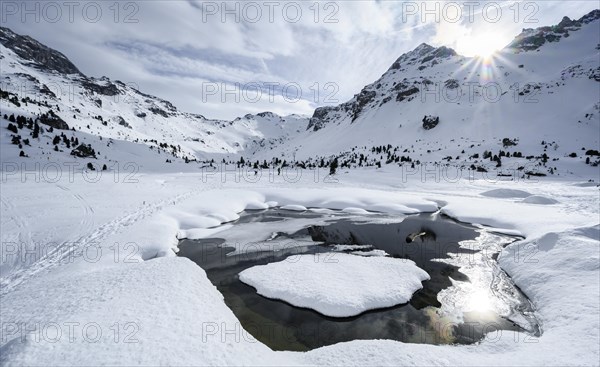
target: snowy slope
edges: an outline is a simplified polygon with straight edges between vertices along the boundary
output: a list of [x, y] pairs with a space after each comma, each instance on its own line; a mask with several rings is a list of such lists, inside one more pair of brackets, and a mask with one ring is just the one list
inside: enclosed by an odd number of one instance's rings
[[180, 157], [203, 160], [210, 153], [235, 153], [247, 148], [279, 142], [288, 135], [305, 129], [306, 117], [294, 115], [281, 117], [271, 113], [262, 113], [255, 115], [247, 115], [234, 121], [211, 120], [199, 115], [181, 112], [170, 102], [140, 92], [135, 86], [118, 81], [112, 81], [105, 77], [98, 79], [86, 77], [62, 54], [45, 46], [30, 38], [17, 35], [6, 28], [0, 28], [0, 68], [2, 72], [1, 88], [5, 93], [0, 104], [2, 114], [14, 114], [34, 118], [51, 110], [71, 128], [95, 136], [149, 145]]
[[[470, 58], [464, 57], [445, 47], [436, 48], [423, 44], [400, 57], [380, 79], [367, 86], [351, 100], [338, 106], [318, 108], [310, 120], [307, 131], [292, 140], [290, 146], [280, 148], [286, 154], [299, 147], [299, 156], [306, 157], [336, 155], [356, 148], [355, 152], [369, 152], [370, 147], [390, 144], [413, 159], [428, 162], [438, 162], [447, 157], [456, 165], [482, 164], [483, 160], [468, 157], [489, 150], [496, 154], [501, 149], [521, 152], [525, 156], [539, 157], [544, 153], [566, 163], [570, 171], [574, 162], [581, 163], [585, 158], [585, 151], [599, 148], [600, 110], [599, 92], [600, 84], [600, 11], [595, 11], [576, 21], [563, 20], [560, 25], [525, 31], [503, 50], [490, 59]], [[423, 127], [424, 116], [439, 117], [439, 124], [430, 130]], [[518, 144], [506, 147], [501, 141], [506, 138]], [[570, 153], [576, 153], [579, 158], [566, 158]]]

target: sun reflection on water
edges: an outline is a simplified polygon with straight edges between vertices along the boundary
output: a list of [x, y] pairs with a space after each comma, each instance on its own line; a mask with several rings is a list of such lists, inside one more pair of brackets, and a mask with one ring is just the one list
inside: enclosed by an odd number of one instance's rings
[[494, 310], [494, 304], [491, 296], [488, 291], [484, 290], [479, 290], [470, 294], [467, 301], [465, 307], [466, 305], [465, 311], [478, 312], [486, 312]]

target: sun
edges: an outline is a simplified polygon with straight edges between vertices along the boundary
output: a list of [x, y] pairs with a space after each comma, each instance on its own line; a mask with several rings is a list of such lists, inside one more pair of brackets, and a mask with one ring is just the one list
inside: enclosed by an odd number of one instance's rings
[[473, 34], [460, 38], [457, 42], [457, 53], [467, 56], [477, 56], [485, 59], [493, 56], [493, 54], [502, 49], [508, 42], [502, 37], [497, 34], [491, 33], [481, 33], [477, 34]]

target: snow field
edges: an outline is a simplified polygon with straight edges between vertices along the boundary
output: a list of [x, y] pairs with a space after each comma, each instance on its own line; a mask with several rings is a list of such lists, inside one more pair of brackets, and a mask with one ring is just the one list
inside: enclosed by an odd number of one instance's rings
[[[1, 342], [3, 365], [42, 364], [50, 360], [59, 360], [66, 364], [133, 364], [152, 365], [158, 363], [183, 365], [264, 364], [293, 365], [313, 364], [350, 365], [462, 364], [471, 365], [597, 365], [598, 356], [598, 301], [600, 294], [598, 278], [598, 188], [571, 181], [514, 182], [512, 188], [555, 199], [558, 203], [549, 205], [522, 203], [514, 199], [485, 197], [479, 194], [507, 184], [482, 181], [463, 181], [456, 183], [410, 182], [402, 189], [397, 187], [398, 176], [391, 172], [378, 174], [377, 180], [366, 180], [374, 174], [367, 170], [340, 175], [338, 185], [318, 188], [310, 180], [293, 186], [211, 181], [200, 185], [200, 174], [142, 174], [137, 184], [70, 182], [55, 184], [8, 180], [2, 183], [2, 294], [0, 301], [4, 331]], [[191, 233], [199, 237], [220, 237], [232, 224], [216, 224], [233, 220], [252, 203], [265, 203], [276, 200], [281, 206], [295, 204], [307, 207], [341, 209], [352, 207], [368, 210], [379, 205], [405, 206], [414, 210], [441, 211], [460, 220], [519, 232], [528, 238], [508, 246], [499, 258], [500, 265], [533, 301], [544, 332], [540, 338], [515, 333], [493, 334], [478, 345], [448, 346], [414, 345], [388, 341], [352, 341], [303, 353], [273, 352], [248, 337], [202, 270], [187, 260], [173, 256], [178, 237]], [[14, 258], [8, 244], [20, 240], [35, 247], [45, 243], [74, 244], [76, 252], [93, 244], [105, 250], [97, 262], [79, 255], [66, 265], [50, 255], [23, 261]], [[93, 345], [80, 336], [72, 344], [66, 337], [66, 322], [99, 323], [104, 336]], [[139, 343], [116, 343], [107, 329], [116, 322], [123, 334], [130, 321], [140, 326], [135, 335]], [[62, 324], [63, 335], [58, 342], [33, 337], [35, 325], [41, 330], [52, 323]], [[115, 259], [113, 246], [128, 251], [127, 243], [135, 243], [134, 252], [122, 252]], [[50, 215], [58, 199], [61, 203], [61, 215]], [[30, 335], [24, 343], [20, 335]]]

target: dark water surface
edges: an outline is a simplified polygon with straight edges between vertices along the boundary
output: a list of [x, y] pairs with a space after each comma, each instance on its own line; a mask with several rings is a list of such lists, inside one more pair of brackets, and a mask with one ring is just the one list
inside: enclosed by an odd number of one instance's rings
[[[479, 341], [488, 332], [537, 330], [530, 303], [497, 266], [495, 259], [502, 246], [516, 239], [493, 234], [496, 244], [486, 247], [477, 243], [483, 236], [481, 230], [440, 215], [425, 214], [396, 218], [380, 215], [358, 217], [340, 213], [324, 214], [311, 212], [299, 213], [272, 209], [258, 212], [246, 212], [233, 225], [251, 232], [255, 223], [270, 223], [262, 237], [277, 251], [252, 252], [235, 250], [227, 241], [227, 230], [220, 233], [226, 238], [179, 241], [179, 255], [191, 259], [206, 271], [209, 279], [223, 295], [227, 306], [231, 308], [243, 327], [255, 338], [275, 350], [304, 351], [340, 342], [361, 339], [389, 339], [413, 343], [444, 344], [467, 344]], [[422, 283], [424, 288], [415, 293], [408, 304], [370, 311], [351, 318], [331, 318], [309, 309], [299, 308], [282, 301], [269, 299], [258, 295], [254, 288], [243, 283], [238, 278], [238, 273], [250, 267], [280, 261], [297, 254], [317, 254], [330, 252], [335, 244], [368, 245], [386, 252], [392, 257], [412, 260], [432, 278]], [[284, 221], [313, 219], [321, 224], [306, 226], [291, 233], [279, 232], [278, 228]], [[311, 239], [320, 245], [292, 247], [295, 239]], [[501, 310], [510, 310], [510, 315], [527, 322], [515, 323]], [[459, 271], [465, 266], [471, 276]], [[464, 288], [453, 285], [453, 281], [469, 287]]]

